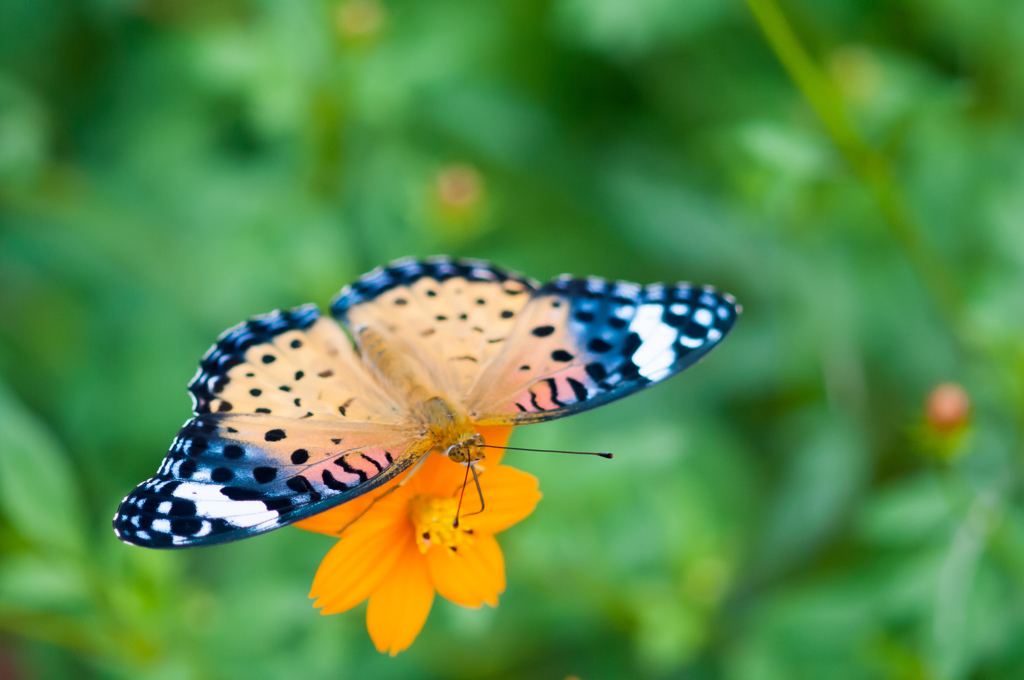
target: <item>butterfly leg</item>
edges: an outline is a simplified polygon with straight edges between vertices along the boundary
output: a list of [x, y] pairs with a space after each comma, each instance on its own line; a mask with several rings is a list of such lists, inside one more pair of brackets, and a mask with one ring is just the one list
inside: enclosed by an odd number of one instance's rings
[[[478, 494], [481, 506], [479, 510], [468, 514], [463, 517], [467, 517], [482, 513], [485, 509], [485, 505], [484, 498], [480, 484], [475, 464], [471, 462], [467, 462], [467, 478], [464, 482], [460, 496], [459, 505], [459, 510], [461, 510], [462, 499], [464, 495], [466, 483], [468, 482], [468, 475], [471, 471]], [[459, 522], [459, 515], [457, 510], [456, 518], [453, 523], [453, 528], [458, 528]]]

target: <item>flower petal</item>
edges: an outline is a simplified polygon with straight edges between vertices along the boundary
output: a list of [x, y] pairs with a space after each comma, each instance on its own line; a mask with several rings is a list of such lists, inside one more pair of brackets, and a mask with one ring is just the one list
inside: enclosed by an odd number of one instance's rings
[[326, 555], [317, 572], [309, 596], [317, 599], [313, 605], [322, 609], [322, 615], [346, 611], [366, 599], [384, 581], [392, 575], [406, 547], [410, 545], [415, 546], [411, 525], [406, 521], [397, 523], [386, 517], [382, 518], [371, 512], [347, 529], [343, 537]]
[[442, 596], [457, 604], [468, 607], [478, 607], [485, 602], [492, 606], [498, 606], [498, 595], [505, 590], [505, 572], [503, 555], [495, 537], [486, 533], [475, 533], [473, 544], [462, 544], [455, 553], [441, 546], [431, 547], [425, 554], [427, 566], [433, 585]]
[[404, 545], [398, 561], [388, 577], [382, 581], [370, 597], [367, 612], [367, 628], [377, 650], [394, 656], [410, 646], [422, 628], [430, 611], [435, 592], [429, 578], [425, 561], [412, 540]]
[[407, 493], [411, 496], [421, 493], [442, 493], [446, 495], [461, 486], [467, 468], [451, 461], [443, 454], [431, 453], [405, 486]]
[[295, 522], [293, 526], [309, 531], [338, 537], [338, 532], [367, 509], [376, 494], [375, 492], [371, 492], [306, 519]]
[[533, 511], [541, 497], [538, 480], [532, 475], [514, 468], [502, 465], [489, 469], [485, 475], [481, 475], [480, 482], [485, 504], [485, 511], [477, 515], [468, 516], [465, 521], [466, 526], [480, 532], [494, 534], [504, 530], [524, 519]]

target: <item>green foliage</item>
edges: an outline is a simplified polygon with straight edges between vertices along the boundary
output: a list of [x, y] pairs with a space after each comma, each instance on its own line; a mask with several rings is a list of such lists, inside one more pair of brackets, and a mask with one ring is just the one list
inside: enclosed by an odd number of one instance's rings
[[[223, 0], [3, 0], [0, 9], [0, 667], [31, 678], [678, 678], [753, 680], [1024, 678], [1024, 505], [1021, 500], [1024, 393], [1024, 69], [1024, 5], [1002, 0], [880, 3], [675, 0]], [[184, 389], [198, 358], [220, 331], [251, 315], [310, 301], [324, 305], [341, 285], [390, 258], [438, 253], [482, 257], [542, 279], [565, 271], [641, 281], [692, 279], [732, 292], [746, 306], [743, 318], [724, 346], [684, 376], [598, 411], [516, 432], [516, 445], [615, 451], [613, 462], [521, 453], [506, 460], [539, 476], [545, 497], [530, 519], [502, 536], [509, 583], [500, 608], [469, 612], [439, 600], [415, 646], [395, 659], [378, 656], [366, 636], [363, 611], [320, 618], [305, 596], [329, 539], [291, 529], [220, 548], [155, 553], [119, 544], [109, 520], [124, 493], [152, 473], [189, 409]], [[961, 383], [972, 403], [964, 428], [947, 436], [926, 419], [925, 401], [934, 385]]]

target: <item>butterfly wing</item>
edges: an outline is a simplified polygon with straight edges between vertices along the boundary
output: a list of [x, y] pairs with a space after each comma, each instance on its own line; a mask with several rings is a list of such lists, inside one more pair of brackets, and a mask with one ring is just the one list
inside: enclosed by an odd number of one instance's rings
[[351, 340], [333, 320], [322, 317], [315, 305], [310, 304], [288, 311], [276, 311], [250, 319], [224, 332], [202, 358], [198, 372], [188, 387], [194, 399], [194, 413], [244, 413], [280, 416], [299, 419], [343, 419], [349, 422], [401, 422], [404, 414], [378, 384], [373, 375], [354, 351]]
[[311, 516], [383, 484], [403, 471], [424, 453], [418, 433], [375, 424], [343, 423], [339, 425], [322, 421], [298, 421], [272, 416], [207, 414], [190, 419], [179, 433], [156, 475], [139, 486], [123, 500], [114, 519], [114, 529], [122, 541], [148, 547], [183, 547], [222, 543], [258, 534]]
[[[180, 547], [225, 542], [259, 533], [308, 517], [370, 490], [397, 476], [427, 452], [423, 430], [410, 416], [398, 386], [378, 378], [372, 361], [360, 358], [345, 332], [311, 305], [257, 317], [226, 331], [204, 357], [190, 387], [196, 411], [175, 439], [156, 476], [140, 485], [122, 503], [114, 519], [115, 532], [126, 542], [153, 547]], [[515, 425], [556, 418], [616, 399], [685, 369], [713, 348], [731, 328], [740, 309], [731, 297], [685, 284], [651, 286], [562, 277], [540, 288], [531, 280], [480, 261], [433, 258], [425, 261], [403, 260], [371, 272], [340, 292], [330, 309], [359, 342], [367, 330], [383, 340], [422, 386], [437, 387], [465, 407], [477, 425]]]
[[333, 320], [321, 317], [312, 304], [289, 311], [278, 311], [249, 320], [225, 332], [201, 360], [200, 369], [189, 387], [195, 402], [195, 415], [182, 427], [155, 476], [137, 487], [121, 504], [113, 520], [116, 533], [125, 542], [151, 547], [180, 547], [225, 542], [263, 532], [305, 518], [381, 485], [424, 455], [422, 433], [386, 395], [353, 350], [352, 343]]
[[367, 328], [384, 337], [388, 345], [409, 359], [408, 364], [421, 374], [417, 376], [421, 384], [436, 386], [453, 398], [462, 401], [482, 369], [499, 355], [523, 308], [536, 290], [536, 283], [516, 273], [500, 269], [485, 262], [436, 257], [421, 261], [405, 259], [374, 270], [340, 292], [330, 307], [334, 316], [348, 328], [359, 345], [362, 330]]
[[479, 376], [465, 403], [471, 418], [479, 425], [514, 425], [550, 420], [618, 399], [686, 369], [714, 348], [731, 329], [741, 309], [733, 298], [708, 287], [697, 287], [687, 283], [641, 285], [623, 282], [609, 282], [599, 278], [577, 279], [562, 276], [534, 292], [508, 336], [501, 354]]

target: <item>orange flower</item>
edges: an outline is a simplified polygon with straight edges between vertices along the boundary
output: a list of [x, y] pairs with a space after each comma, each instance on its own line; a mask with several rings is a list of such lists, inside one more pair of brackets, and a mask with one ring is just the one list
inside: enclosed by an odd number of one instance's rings
[[[424, 625], [436, 591], [449, 600], [465, 607], [496, 606], [505, 586], [504, 559], [494, 535], [527, 517], [541, 497], [535, 477], [500, 463], [502, 451], [494, 450], [477, 467], [486, 510], [479, 514], [479, 498], [470, 477], [457, 529], [452, 526], [467, 468], [433, 452], [403, 487], [396, 485], [408, 476], [407, 472], [377, 490], [296, 524], [305, 530], [342, 537], [322, 561], [309, 594], [323, 614], [341, 613], [368, 599], [367, 627], [377, 650], [395, 655], [409, 646]], [[479, 428], [487, 442], [505, 446], [512, 428]]]

